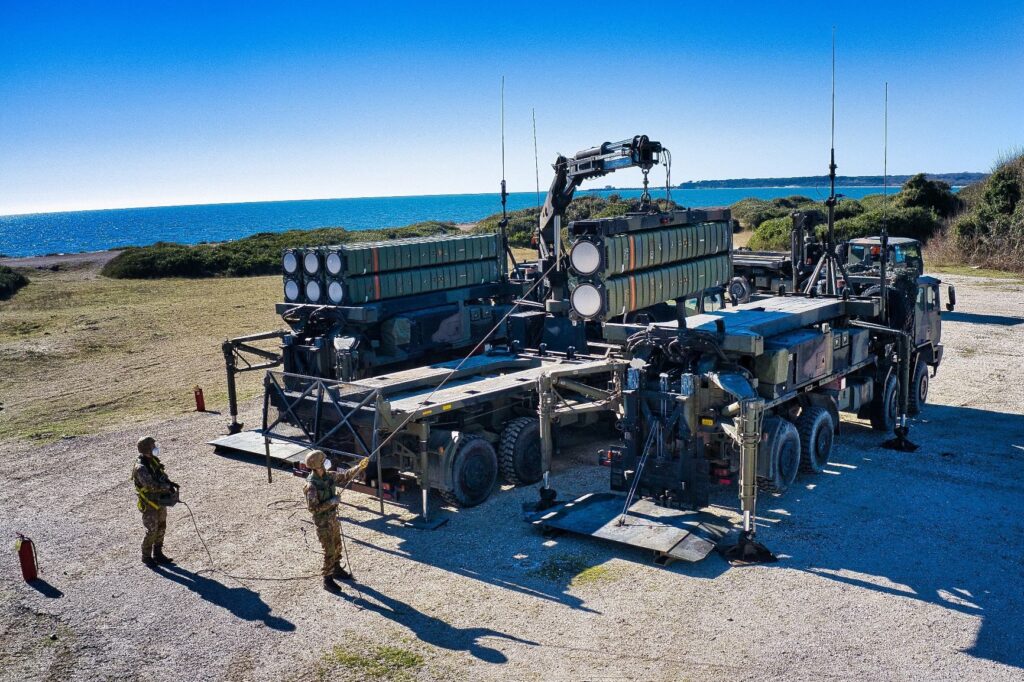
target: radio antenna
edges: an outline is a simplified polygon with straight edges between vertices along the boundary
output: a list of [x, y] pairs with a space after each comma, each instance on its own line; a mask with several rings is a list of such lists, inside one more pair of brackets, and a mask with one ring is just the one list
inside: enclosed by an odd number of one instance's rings
[[539, 209], [541, 205], [541, 197], [539, 185], [539, 168], [537, 144], [535, 108], [531, 110], [533, 127], [533, 138], [535, 157], [535, 173], [536, 189], [537, 205]]
[[887, 287], [888, 243], [887, 216], [887, 121], [888, 95], [888, 85], [886, 81], [884, 93], [883, 130], [883, 202], [879, 260], [880, 315], [883, 322], [888, 323]]
[[837, 166], [835, 160], [835, 82], [836, 53], [835, 26], [832, 30], [831, 96], [830, 162], [829, 167], [830, 195], [825, 202], [827, 209], [827, 228], [823, 252], [804, 287], [804, 294], [811, 294], [817, 285], [823, 269], [825, 276], [825, 294], [838, 295], [839, 272], [846, 280], [846, 272], [836, 253], [834, 224], [835, 220], [835, 209], [839, 197], [835, 190]]
[[505, 78], [503, 75], [501, 79], [500, 101], [501, 113], [500, 117], [501, 127], [501, 163], [502, 177], [500, 185], [500, 197], [502, 208], [502, 218], [499, 223], [500, 237], [502, 243], [503, 249], [511, 260], [514, 269], [518, 268], [516, 261], [509, 244], [507, 230], [508, 225], [507, 206], [507, 199], [508, 195], [507, 190], [505, 170], [505, 108], [504, 104]]

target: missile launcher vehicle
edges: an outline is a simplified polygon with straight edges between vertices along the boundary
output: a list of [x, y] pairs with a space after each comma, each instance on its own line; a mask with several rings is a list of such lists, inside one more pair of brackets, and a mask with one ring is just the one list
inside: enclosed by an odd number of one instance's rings
[[[738, 486], [742, 524], [726, 555], [738, 561], [770, 560], [772, 555], [755, 540], [757, 494], [783, 495], [798, 475], [814, 475], [826, 467], [842, 411], [864, 417], [880, 432], [896, 432], [892, 446], [910, 450], [907, 415], [923, 409], [930, 375], [942, 361], [939, 280], [914, 274], [887, 275], [884, 247], [877, 290], [838, 286], [836, 267], [826, 267], [827, 286], [790, 289], [743, 303], [725, 294], [732, 277], [729, 209], [658, 210], [649, 200], [646, 174], [671, 156], [661, 144], [640, 136], [555, 159], [555, 175], [537, 226], [538, 260], [506, 266], [506, 234], [453, 236], [290, 251], [283, 255], [285, 300], [276, 307], [290, 330], [225, 342], [234, 434], [213, 442], [216, 448], [261, 454], [268, 465], [296, 466], [307, 448], [323, 449], [338, 465], [373, 460], [356, 487], [390, 500], [417, 485], [421, 491], [421, 521], [430, 527], [431, 491], [449, 506], [470, 507], [487, 501], [499, 477], [515, 485], [543, 483], [526, 519], [543, 529], [576, 532], [653, 550], [659, 561], [699, 560], [724, 541], [731, 522], [707, 516], [710, 492], [714, 486]], [[548, 482], [555, 445], [566, 427], [614, 422], [622, 436], [602, 448], [602, 462], [610, 467], [609, 490], [561, 502]], [[645, 191], [640, 211], [623, 216], [572, 222], [563, 248], [561, 220], [575, 190], [584, 180], [632, 166], [643, 170]], [[240, 433], [232, 383], [246, 353], [265, 374], [262, 429]], [[329, 294], [327, 301], [309, 296], [303, 287], [313, 281]], [[280, 341], [278, 350], [257, 347], [267, 338]], [[343, 291], [334, 301], [328, 292], [334, 283]]]

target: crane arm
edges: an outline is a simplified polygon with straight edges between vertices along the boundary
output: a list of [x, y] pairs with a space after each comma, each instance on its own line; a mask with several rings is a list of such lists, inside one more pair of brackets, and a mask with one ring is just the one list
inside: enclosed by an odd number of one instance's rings
[[559, 155], [554, 164], [555, 176], [548, 191], [545, 202], [540, 214], [538, 229], [538, 244], [542, 257], [548, 257], [557, 236], [554, 227], [556, 219], [563, 216], [576, 190], [584, 180], [602, 176], [619, 169], [635, 167], [648, 171], [659, 163], [663, 148], [660, 142], [652, 141], [645, 135], [638, 135], [633, 138], [613, 143], [607, 142], [595, 147], [580, 151], [570, 158]]

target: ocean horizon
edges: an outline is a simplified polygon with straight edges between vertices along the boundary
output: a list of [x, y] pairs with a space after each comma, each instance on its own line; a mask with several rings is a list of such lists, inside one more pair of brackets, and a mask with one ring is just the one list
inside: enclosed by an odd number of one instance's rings
[[[431, 220], [472, 223], [501, 211], [500, 199], [496, 193], [267, 201], [90, 210], [0, 216], [0, 256], [21, 257], [99, 251], [164, 242], [191, 244], [228, 241], [259, 233], [325, 227], [343, 227], [352, 231], [400, 226]], [[672, 200], [689, 207], [726, 206], [748, 197], [770, 199], [800, 194], [820, 201], [828, 196], [828, 187], [787, 187], [676, 189], [671, 192]], [[537, 206], [537, 192], [517, 192], [508, 195], [508, 211]], [[593, 194], [605, 197], [615, 194], [630, 198], [640, 197], [640, 189], [578, 190], [577, 196]], [[879, 187], [837, 187], [836, 192], [852, 199], [881, 192], [883, 188]], [[653, 188], [653, 197], [665, 197], [664, 188]]]

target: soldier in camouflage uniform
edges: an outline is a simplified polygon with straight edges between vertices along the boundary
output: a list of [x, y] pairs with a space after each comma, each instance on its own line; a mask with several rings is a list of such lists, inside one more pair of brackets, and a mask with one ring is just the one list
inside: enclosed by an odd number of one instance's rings
[[339, 503], [337, 486], [345, 486], [362, 471], [363, 467], [358, 465], [342, 472], [327, 471], [324, 465], [326, 457], [322, 451], [313, 450], [305, 458], [305, 465], [311, 470], [304, 491], [308, 509], [312, 515], [318, 538], [324, 552], [322, 570], [324, 588], [333, 592], [339, 588], [334, 579], [349, 580], [353, 576], [340, 564], [342, 548], [339, 523], [336, 510]]
[[137, 506], [142, 514], [143, 524], [146, 531], [142, 544], [142, 562], [151, 568], [159, 564], [171, 564], [174, 560], [164, 554], [162, 549], [166, 526], [167, 508], [165, 503], [168, 496], [174, 496], [179, 486], [168, 478], [160, 461], [157, 457], [159, 450], [153, 437], [147, 436], [138, 440], [137, 447], [140, 454], [132, 473], [132, 478], [137, 495]]

